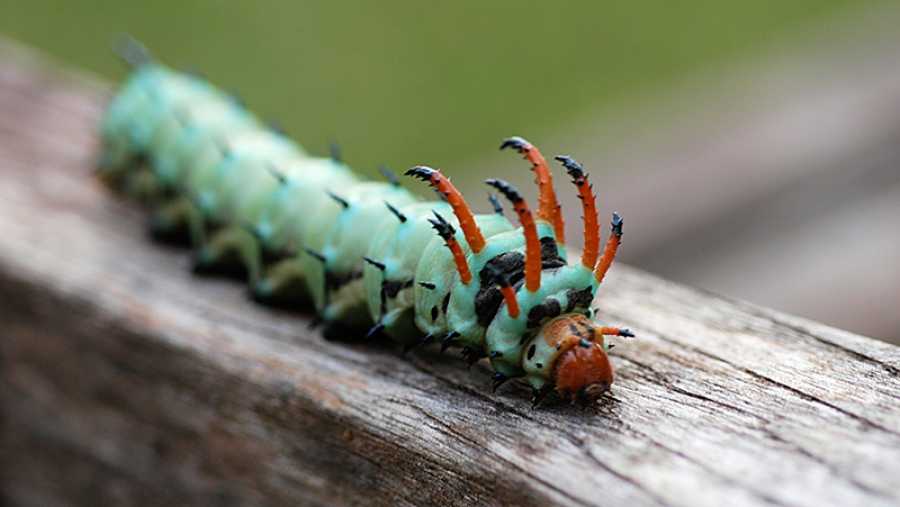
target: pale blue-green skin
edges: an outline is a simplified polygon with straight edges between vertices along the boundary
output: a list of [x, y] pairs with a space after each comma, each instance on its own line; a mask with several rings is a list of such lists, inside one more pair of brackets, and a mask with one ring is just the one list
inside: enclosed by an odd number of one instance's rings
[[[441, 338], [452, 330], [448, 318], [451, 312], [450, 307], [444, 312], [442, 308], [444, 299], [453, 287], [462, 285], [451, 252], [446, 248], [445, 243], [440, 237], [434, 237], [428, 243], [422, 255], [428, 262], [420, 262], [416, 270], [416, 284], [414, 288], [415, 310], [415, 322], [423, 332]], [[513, 230], [514, 226], [502, 215], [491, 214], [489, 215], [475, 215], [476, 222], [487, 240], [500, 234]], [[471, 262], [472, 254], [454, 216], [443, 215], [456, 227], [456, 240], [466, 255], [467, 261]], [[472, 321], [476, 318], [473, 297], [463, 311], [469, 315]], [[475, 288], [475, 294], [479, 285], [478, 274], [480, 270], [471, 269], [473, 280], [468, 286]], [[433, 290], [424, 288], [417, 282], [430, 282], [437, 287]], [[431, 320], [431, 308], [437, 306], [439, 315], [435, 320]]]
[[[325, 320], [351, 325], [384, 324], [384, 333], [408, 344], [424, 332], [439, 338], [452, 331], [460, 334], [457, 343], [486, 353], [499, 352], [492, 360], [494, 369], [510, 377], [525, 375], [535, 388], [545, 384], [558, 352], [541, 346], [531, 360], [523, 360], [521, 342], [538, 343], [540, 328], [526, 329], [528, 311], [549, 297], [556, 297], [564, 308], [566, 290], [597, 286], [589, 270], [577, 265], [543, 272], [542, 288], [532, 295], [523, 287], [518, 289], [519, 318], [511, 319], [504, 303], [487, 329], [478, 324], [474, 304], [480, 285], [479, 273], [491, 258], [508, 251], [524, 251], [524, 234], [500, 214], [476, 215], [476, 220], [486, 239], [486, 247], [476, 255], [470, 250], [447, 203], [421, 202], [406, 190], [393, 184], [360, 181], [347, 166], [333, 160], [310, 157], [294, 142], [266, 128], [254, 115], [237, 106], [231, 98], [203, 81], [153, 64], [137, 69], [113, 99], [100, 127], [105, 147], [100, 170], [117, 176], [136, 169], [131, 162], [143, 153], [160, 184], [189, 199], [210, 226], [242, 227], [253, 233], [261, 248], [295, 258], [318, 313]], [[427, 221], [436, 210], [456, 228], [456, 237], [465, 254], [474, 279], [468, 284], [461, 283], [451, 254]], [[382, 308], [382, 284], [386, 280], [405, 284], [395, 297], [387, 298]], [[351, 279], [337, 290], [326, 287], [326, 270], [333, 277]], [[538, 220], [539, 237], [553, 237], [552, 226]], [[408, 217], [403, 223], [387, 209], [386, 201]], [[363, 255], [387, 266], [383, 271], [363, 262]], [[350, 205], [344, 207], [328, 194], [332, 192]], [[305, 252], [306, 248], [324, 256], [324, 262]], [[441, 309], [446, 295], [450, 295], [446, 313]], [[434, 284], [434, 290], [423, 287], [419, 282]], [[431, 318], [434, 307], [440, 309], [436, 318]]]

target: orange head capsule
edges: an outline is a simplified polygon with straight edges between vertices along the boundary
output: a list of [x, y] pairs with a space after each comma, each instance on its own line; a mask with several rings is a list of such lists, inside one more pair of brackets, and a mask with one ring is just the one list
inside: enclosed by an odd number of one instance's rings
[[614, 380], [614, 369], [604, 346], [604, 335], [629, 337], [634, 336], [628, 329], [601, 327], [582, 314], [570, 313], [559, 316], [544, 324], [528, 349], [525, 359], [525, 370], [546, 379], [546, 384], [532, 385], [544, 394], [554, 389], [560, 397], [584, 404], [597, 400], [604, 392], [608, 391]]
[[582, 339], [577, 343], [566, 350], [558, 357], [551, 374], [557, 393], [564, 398], [570, 398], [584, 403], [596, 401], [604, 392], [608, 391], [614, 379], [614, 370], [609, 358], [602, 345], [602, 336], [598, 342], [590, 341]]

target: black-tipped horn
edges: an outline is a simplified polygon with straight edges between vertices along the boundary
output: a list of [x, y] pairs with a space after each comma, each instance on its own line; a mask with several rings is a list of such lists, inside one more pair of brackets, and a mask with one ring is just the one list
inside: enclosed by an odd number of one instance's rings
[[436, 171], [436, 170], [430, 167], [422, 165], [418, 165], [420, 166], [415, 166], [404, 173], [407, 176], [411, 176], [422, 180], [423, 181], [430, 181], [432, 176]]
[[574, 182], [578, 183], [578, 180], [583, 179], [584, 175], [583, 166], [570, 156], [562, 155], [554, 156], [554, 159], [560, 162], [566, 170], [568, 174], [572, 177]]
[[623, 233], [623, 219], [617, 212], [613, 212], [611, 223], [611, 233], [619, 237], [621, 237]]
[[516, 188], [504, 180], [492, 178], [485, 180], [485, 183], [495, 188], [511, 202], [515, 204], [523, 200], [522, 196]]
[[436, 219], [428, 219], [429, 222], [438, 233], [444, 240], [450, 239], [455, 233], [454, 227], [448, 222], [437, 212], [433, 210], [433, 213]]
[[523, 138], [519, 136], [514, 136], [504, 140], [500, 146], [500, 150], [508, 148], [512, 148], [521, 153], [523, 151], [528, 149], [532, 146], [528, 141]]

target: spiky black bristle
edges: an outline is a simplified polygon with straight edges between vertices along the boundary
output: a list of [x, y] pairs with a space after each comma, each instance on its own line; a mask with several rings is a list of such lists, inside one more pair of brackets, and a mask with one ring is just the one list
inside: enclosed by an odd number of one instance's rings
[[436, 170], [430, 167], [422, 165], [418, 165], [420, 166], [415, 166], [404, 173], [407, 176], [411, 176], [422, 180], [423, 181], [430, 181]]
[[565, 155], [559, 155], [554, 157], [554, 159], [560, 162], [572, 178], [574, 183], [578, 184], [583, 181], [585, 174], [582, 165], [573, 158]]
[[365, 262], [382, 271], [385, 271], [386, 267], [385, 264], [374, 260], [366, 256], [362, 256]]
[[519, 136], [514, 136], [504, 140], [501, 145], [499, 150], [503, 150], [507, 148], [512, 148], [521, 153], [526, 150], [531, 148], [532, 145], [526, 140]]
[[388, 183], [394, 186], [400, 186], [400, 183], [395, 172], [388, 167], [384, 164], [381, 164], [378, 169], [380, 173], [385, 179]]
[[613, 212], [612, 220], [611, 221], [611, 225], [612, 233], [617, 236], [621, 238], [623, 231], [623, 219], [617, 212]]
[[505, 180], [492, 178], [485, 180], [485, 183], [495, 188], [511, 202], [514, 204], [522, 201], [523, 199], [521, 195], [517, 189]]
[[407, 221], [407, 217], [402, 213], [395, 207], [385, 200], [385, 204], [388, 209], [401, 223], [405, 223]]
[[496, 195], [497, 194], [489, 193], [488, 195], [488, 199], [495, 213], [499, 215], [503, 215], [504, 211], [502, 205]]
[[428, 219], [429, 222], [442, 238], [446, 241], [455, 235], [455, 228], [440, 215], [440, 214], [433, 210], [433, 213], [437, 219]]

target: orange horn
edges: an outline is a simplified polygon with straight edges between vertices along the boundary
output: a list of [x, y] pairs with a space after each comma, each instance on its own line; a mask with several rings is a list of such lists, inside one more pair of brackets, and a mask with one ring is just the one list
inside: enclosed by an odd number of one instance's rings
[[614, 212], [612, 218], [610, 235], [604, 250], [603, 254], [594, 270], [594, 276], [598, 283], [601, 283], [605, 275], [612, 263], [621, 242], [623, 220], [621, 216]]
[[515, 188], [506, 181], [497, 179], [489, 179], [485, 182], [499, 191], [512, 203], [522, 225], [526, 241], [525, 260], [525, 284], [528, 291], [535, 292], [540, 288], [542, 264], [541, 253], [541, 246], [533, 216], [526, 202]]
[[596, 205], [596, 200], [592, 190], [592, 186], [588, 181], [588, 175], [583, 171], [583, 167], [571, 157], [565, 156], [556, 156], [555, 159], [561, 162], [571, 177], [578, 190], [578, 197], [582, 201], [584, 232], [584, 243], [581, 261], [586, 268], [593, 269], [599, 255], [599, 226]]
[[426, 166], [416, 166], [406, 172], [405, 175], [415, 177], [427, 182], [445, 197], [452, 208], [470, 248], [476, 254], [483, 250], [485, 243], [485, 239], [476, 222], [473, 213], [458, 190], [452, 184], [440, 171]]
[[451, 224], [434, 210], [435, 219], [428, 219], [445, 243], [453, 255], [454, 261], [461, 280], [464, 285], [468, 285], [472, 279], [472, 275], [461, 247], [457, 241], [455, 235], [455, 231]]
[[546, 161], [539, 150], [526, 140], [518, 136], [514, 136], [503, 141], [499, 149], [513, 148], [532, 164], [532, 169], [535, 174], [535, 181], [539, 190], [539, 195], [537, 217], [552, 224], [557, 242], [561, 244], [565, 244], [565, 230], [563, 216], [554, 189], [551, 175]]

